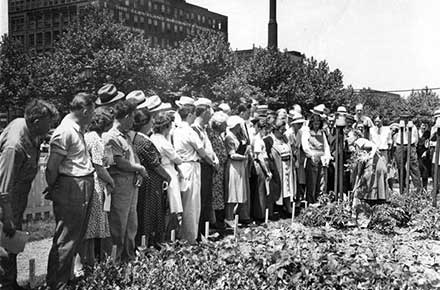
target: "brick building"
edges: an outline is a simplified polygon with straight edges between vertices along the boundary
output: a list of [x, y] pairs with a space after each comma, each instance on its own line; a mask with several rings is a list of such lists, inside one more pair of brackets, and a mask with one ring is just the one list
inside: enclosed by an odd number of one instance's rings
[[51, 50], [53, 42], [69, 24], [77, 20], [81, 10], [91, 3], [107, 8], [116, 18], [135, 31], [141, 31], [152, 41], [153, 45], [165, 47], [175, 46], [191, 32], [205, 30], [216, 31], [223, 34], [227, 39], [228, 24], [227, 16], [212, 12], [204, 8], [188, 3], [184, 0], [8, 0], [9, 6], [9, 35], [13, 38], [20, 40], [27, 49], [39, 52]]

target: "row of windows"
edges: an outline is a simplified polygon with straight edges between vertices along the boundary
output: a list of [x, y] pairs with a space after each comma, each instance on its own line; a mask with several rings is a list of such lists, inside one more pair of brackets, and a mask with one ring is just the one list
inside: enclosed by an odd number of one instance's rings
[[[68, 4], [78, 2], [78, 0], [9, 0], [9, 7], [10, 11], [21, 11], [27, 9], [31, 9], [43, 7], [48, 7], [56, 5], [64, 4]], [[4, 1], [6, 0], [1, 0]]]
[[212, 28], [221, 30], [222, 26], [221, 21], [208, 17], [204, 15], [193, 12], [185, 11], [180, 8], [173, 8], [170, 6], [162, 3], [158, 3], [150, 0], [136, 0], [132, 1], [126, 0], [120, 0], [120, 4], [127, 6], [130, 6], [130, 2], [133, 2], [133, 8], [136, 9], [142, 8], [146, 8], [150, 11], [155, 11], [172, 16], [176, 19], [190, 21], [188, 20], [196, 21], [199, 23], [207, 25]]
[[[158, 26], [160, 26], [162, 32], [181, 32], [184, 30], [184, 26], [179, 24], [174, 24], [170, 22], [162, 21], [155, 19], [134, 14], [132, 20], [133, 18], [133, 25], [138, 28], [142, 28], [146, 26], [155, 26], [153, 27], [147, 27], [150, 29], [155, 29], [159, 30]], [[119, 21], [123, 22], [125, 21], [129, 21], [132, 17], [130, 13], [121, 11], [117, 11]], [[212, 27], [212, 29], [216, 29], [221, 30], [222, 28], [222, 24], [223, 23], [219, 22], [217, 27]]]
[[62, 13], [46, 14], [35, 14], [37, 15], [30, 14], [26, 23], [25, 21], [25, 17], [24, 15], [16, 17], [11, 18], [11, 31], [17, 31], [30, 30], [41, 29], [45, 28], [58, 27], [60, 24], [67, 25], [71, 22], [76, 21], [77, 17], [76, 11], [66, 11]]

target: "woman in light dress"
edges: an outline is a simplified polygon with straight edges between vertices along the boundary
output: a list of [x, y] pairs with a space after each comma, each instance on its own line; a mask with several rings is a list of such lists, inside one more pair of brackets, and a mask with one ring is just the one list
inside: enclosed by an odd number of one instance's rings
[[247, 178], [246, 169], [248, 157], [250, 151], [250, 147], [242, 128], [244, 120], [238, 116], [232, 116], [228, 118], [227, 123], [228, 130], [225, 139], [225, 145], [228, 156], [227, 163], [226, 161], [225, 176], [226, 190], [227, 192], [225, 202], [225, 224], [231, 227], [234, 227], [234, 215], [238, 212], [238, 208], [242, 203], [246, 202], [247, 191], [249, 190], [249, 179]]
[[153, 128], [153, 133], [150, 139], [156, 147], [160, 154], [162, 167], [167, 171], [171, 178], [167, 191], [168, 200], [170, 209], [170, 214], [177, 216], [178, 221], [181, 221], [183, 210], [178, 176], [178, 172], [176, 169], [176, 165], [180, 165], [182, 161], [176, 152], [170, 140], [170, 132], [173, 128], [172, 119], [165, 113], [161, 113], [155, 117]]

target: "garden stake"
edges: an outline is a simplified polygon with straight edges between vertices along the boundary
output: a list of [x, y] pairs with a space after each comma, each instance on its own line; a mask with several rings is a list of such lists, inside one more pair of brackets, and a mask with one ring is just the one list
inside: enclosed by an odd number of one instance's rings
[[206, 221], [205, 224], [205, 237], [208, 241], [209, 233], [209, 221]]
[[111, 255], [111, 259], [114, 263], [116, 261], [117, 249], [117, 245], [113, 245], [112, 248]]
[[338, 196], [339, 196], [338, 192], [339, 188], [338, 184], [339, 178], [339, 131], [337, 127], [336, 130], [336, 145], [335, 160], [334, 165], [335, 169], [334, 184], [334, 191], [336, 200], [338, 200]]
[[340, 140], [338, 149], [339, 151], [339, 174], [338, 172], [339, 180], [339, 192], [342, 194], [344, 190], [344, 185], [343, 181], [344, 175], [344, 138], [343, 127], [341, 127], [339, 132]]
[[143, 235], [141, 237], [141, 246], [144, 250], [146, 247], [146, 237], [147, 236]]
[[403, 152], [404, 144], [403, 146], [404, 140], [404, 130], [405, 124], [404, 120], [401, 120], [399, 124], [400, 128], [400, 142], [399, 146], [401, 154], [400, 158], [399, 177], [399, 189], [400, 195], [403, 195], [403, 185], [404, 179], [403, 181], [404, 157]]
[[237, 215], [235, 215], [234, 226], [234, 235], [235, 239], [237, 239], [238, 225], [239, 216]]
[[267, 224], [269, 219], [269, 210], [267, 207], [265, 210], [265, 224]]
[[175, 229], [171, 230], [171, 242], [175, 242], [175, 230], [173, 230]]
[[295, 206], [293, 206], [292, 211], [291, 221], [291, 225], [293, 226], [295, 215]]
[[406, 173], [406, 194], [409, 194], [409, 190], [410, 186], [409, 187], [410, 167], [410, 163], [411, 145], [413, 121], [409, 121], [407, 125], [408, 130], [407, 133], [407, 142], [408, 140], [407, 149], [407, 154]]
[[29, 284], [31, 288], [33, 288], [35, 283], [35, 259], [30, 259], [29, 262]]
[[440, 127], [437, 127], [436, 138], [435, 152], [434, 161], [434, 166], [433, 189], [431, 195], [432, 193], [432, 206], [435, 207], [437, 206], [437, 202], [438, 182], [438, 168], [440, 148], [439, 140], [440, 134]]

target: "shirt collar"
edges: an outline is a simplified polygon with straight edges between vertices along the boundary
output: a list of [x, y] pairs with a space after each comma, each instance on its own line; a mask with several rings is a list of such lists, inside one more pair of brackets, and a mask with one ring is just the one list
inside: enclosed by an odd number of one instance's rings
[[66, 122], [76, 130], [77, 132], [84, 133], [84, 129], [74, 120], [71, 113], [65, 116], [64, 120]]

